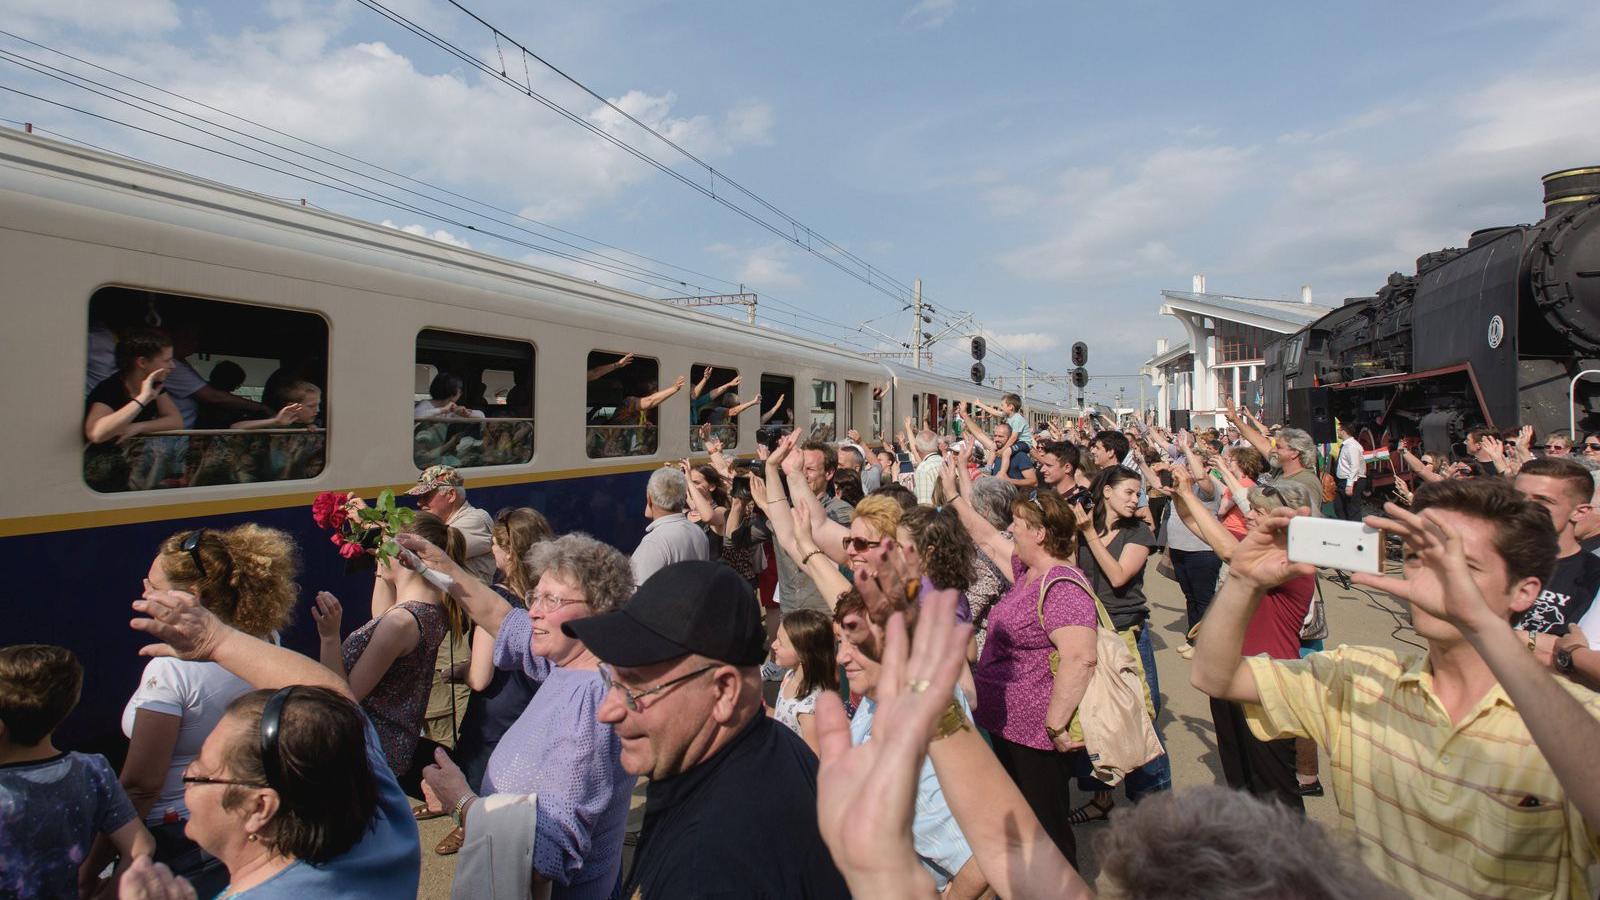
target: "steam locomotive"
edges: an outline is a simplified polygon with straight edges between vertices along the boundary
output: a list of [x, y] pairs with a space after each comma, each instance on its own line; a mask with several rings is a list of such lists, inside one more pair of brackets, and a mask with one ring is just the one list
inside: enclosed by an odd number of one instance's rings
[[1444, 249], [1419, 256], [1415, 274], [1392, 273], [1374, 296], [1352, 298], [1317, 321], [1264, 347], [1263, 403], [1267, 420], [1305, 429], [1320, 443], [1333, 441], [1334, 421], [1352, 422], [1368, 448], [1405, 440], [1435, 453], [1456, 451], [1470, 429], [1482, 425], [1502, 431], [1531, 423], [1540, 436], [1568, 426], [1574, 414], [1568, 391], [1574, 391], [1578, 432], [1600, 430], [1600, 374], [1574, 381], [1583, 370], [1600, 369], [1600, 166], [1557, 171], [1543, 177], [1545, 216], [1536, 224], [1486, 228], [1472, 233], [1465, 248]]

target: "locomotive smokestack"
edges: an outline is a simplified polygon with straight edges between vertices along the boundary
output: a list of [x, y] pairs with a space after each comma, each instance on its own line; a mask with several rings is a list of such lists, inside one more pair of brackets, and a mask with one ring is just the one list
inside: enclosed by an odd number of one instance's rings
[[1300, 302], [1310, 306], [1313, 302], [1312, 287], [1308, 284], [1303, 284], [1300, 289]]
[[1192, 292], [1197, 294], [1206, 292], [1206, 282], [1204, 274], [1195, 274], [1192, 279]]
[[1566, 211], [1575, 209], [1600, 198], [1600, 167], [1585, 167], [1557, 171], [1543, 176], [1545, 213], [1546, 218]]

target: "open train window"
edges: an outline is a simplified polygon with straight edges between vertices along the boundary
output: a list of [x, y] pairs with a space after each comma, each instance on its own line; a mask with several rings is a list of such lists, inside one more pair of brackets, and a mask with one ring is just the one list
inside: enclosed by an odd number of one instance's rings
[[837, 412], [837, 386], [835, 381], [812, 380], [812, 403], [810, 411], [810, 439], [814, 441], [830, 442], [835, 440]]
[[[323, 472], [326, 451], [328, 327], [317, 314], [118, 287], [100, 289], [90, 298], [84, 420], [84, 480], [94, 491], [111, 492], [307, 479]], [[160, 385], [159, 394], [140, 404], [145, 382]]]
[[784, 434], [793, 429], [795, 422], [794, 410], [795, 390], [795, 381], [793, 377], [777, 374], [763, 373], [761, 377], [761, 426]]
[[607, 458], [655, 454], [659, 446], [658, 416], [660, 404], [683, 388], [687, 379], [683, 376], [664, 388], [659, 384], [659, 363], [657, 359], [605, 351], [592, 351], [587, 360], [586, 443], [588, 457]]
[[415, 353], [415, 379], [413, 397], [413, 463], [420, 469], [442, 464], [460, 468], [522, 464], [531, 460], [534, 446], [533, 389], [535, 349], [530, 343], [426, 328], [418, 334]]
[[691, 368], [690, 445], [693, 451], [703, 451], [709, 438], [716, 438], [724, 448], [736, 447], [738, 439], [737, 415], [760, 401], [742, 401], [738, 391], [740, 380], [737, 369], [697, 363]]

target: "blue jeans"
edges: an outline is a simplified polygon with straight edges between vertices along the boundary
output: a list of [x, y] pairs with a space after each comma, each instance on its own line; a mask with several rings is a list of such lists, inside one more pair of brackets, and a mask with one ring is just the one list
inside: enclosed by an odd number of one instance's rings
[[1212, 550], [1192, 551], [1169, 549], [1169, 556], [1173, 566], [1175, 577], [1186, 600], [1187, 627], [1192, 628], [1201, 621], [1213, 598], [1222, 563], [1220, 557]]
[[[1147, 795], [1172, 789], [1170, 757], [1164, 753], [1129, 773], [1124, 780], [1129, 800], [1135, 802]], [[1162, 703], [1148, 619], [1136, 626], [1138, 632], [1136, 641], [1157, 719], [1162, 709]], [[1091, 793], [1107, 792], [1115, 789], [1095, 778], [1088, 771], [1079, 771], [1078, 785], [1080, 790]], [[1088, 769], [1087, 756], [1079, 753], [1082, 764], [1081, 769]], [[1165, 748], [1158, 725], [1155, 732]]]

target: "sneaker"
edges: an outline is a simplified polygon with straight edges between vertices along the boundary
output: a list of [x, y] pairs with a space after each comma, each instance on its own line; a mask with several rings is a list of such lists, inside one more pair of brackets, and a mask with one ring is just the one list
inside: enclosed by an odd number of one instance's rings
[[1186, 643], [1178, 649], [1179, 656], [1187, 660], [1192, 659], [1194, 652], [1192, 645]]
[[1303, 797], [1319, 797], [1324, 796], [1324, 789], [1319, 780], [1314, 780], [1309, 783], [1298, 783], [1298, 794]]
[[761, 670], [762, 679], [767, 682], [781, 682], [787, 671], [785, 668], [769, 661], [763, 664]]

